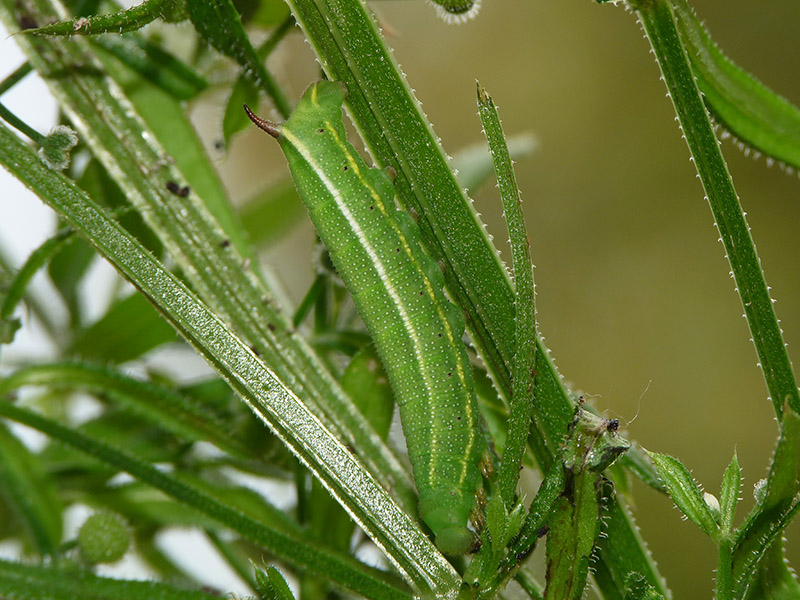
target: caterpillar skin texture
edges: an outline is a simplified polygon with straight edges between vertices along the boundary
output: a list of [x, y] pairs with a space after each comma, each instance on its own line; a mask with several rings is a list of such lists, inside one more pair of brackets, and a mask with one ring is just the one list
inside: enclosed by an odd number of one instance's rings
[[459, 555], [472, 549], [476, 536], [466, 527], [483, 479], [478, 464], [489, 451], [482, 433], [469, 362], [462, 338], [465, 324], [462, 312], [444, 298], [442, 272], [420, 247], [418, 226], [406, 213], [396, 210], [393, 183], [384, 171], [368, 167], [345, 137], [341, 109], [346, 91], [335, 83], [324, 81], [310, 86], [287, 122], [276, 126], [254, 118], [255, 122], [278, 139], [285, 154], [300, 195], [306, 205], [313, 222], [374, 341], [396, 397], [420, 499], [419, 510], [421, 518], [435, 534], [437, 547], [446, 554]]

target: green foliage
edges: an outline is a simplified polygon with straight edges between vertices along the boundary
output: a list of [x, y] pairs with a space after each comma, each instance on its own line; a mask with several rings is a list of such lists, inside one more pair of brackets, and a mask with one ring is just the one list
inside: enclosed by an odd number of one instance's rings
[[[754, 507], [740, 523], [735, 517], [743, 475], [736, 453], [723, 474], [719, 500], [701, 490], [681, 460], [632, 445], [618, 433], [619, 421], [596, 415], [566, 387], [538, 333], [531, 258], [511, 157], [531, 150], [530, 137], [508, 145], [493, 100], [479, 87], [479, 113], [490, 149], [457, 157], [458, 179], [369, 9], [361, 0], [148, 0], [126, 10], [98, 1], [0, 0], [0, 18], [29, 61], [0, 84], [0, 96], [35, 69], [58, 98], [64, 121], [45, 136], [0, 104], [0, 118], [31, 141], [27, 144], [0, 122], [0, 163], [58, 214], [60, 228], [16, 269], [0, 259], [0, 343], [12, 344], [30, 309], [50, 337], [56, 358], [3, 363], [0, 402], [0, 541], [20, 544], [26, 560], [0, 563], [0, 597], [206, 600], [217, 598], [155, 542], [168, 527], [196, 527], [258, 598], [286, 600], [359, 594], [371, 598], [491, 598], [514, 579], [530, 598], [583, 598], [590, 571], [600, 598], [655, 600], [671, 597], [627, 509], [631, 474], [668, 495], [682, 513], [708, 536], [718, 552], [715, 595], [718, 600], [797, 598], [800, 585], [785, 562], [782, 535], [800, 509], [800, 395], [753, 240], [708, 114], [746, 144], [788, 165], [799, 166], [798, 110], [726, 58], [684, 0], [629, 0], [655, 55], [721, 236], [780, 429], [778, 443]], [[279, 173], [236, 212], [186, 110], [210, 88], [228, 100], [216, 136], [222, 149], [248, 125], [240, 105], [268, 98], [286, 123], [258, 123], [280, 139], [295, 185]], [[302, 221], [306, 205], [323, 244], [315, 281], [296, 307], [257, 258]], [[270, 69], [284, 58], [274, 53], [297, 22], [330, 82], [316, 83], [291, 112], [292, 89], [278, 84]], [[462, 186], [475, 189], [494, 168], [513, 258], [513, 282]], [[181, 339], [214, 369], [213, 377], [188, 386], [146, 367], [152, 351]], [[99, 255], [138, 290], [132, 295], [117, 294], [92, 323], [83, 298], [89, 265]], [[95, 564], [116, 560], [133, 551], [155, 574], [151, 583], [115, 580], [92, 573]], [[243, 475], [295, 489], [296, 502], [286, 507], [241, 484]], [[95, 511], [74, 539], [62, 540], [65, 508], [77, 502]], [[67, 310], [50, 312], [29, 282], [44, 270]], [[346, 139], [342, 101], [374, 164], [370, 166]], [[525, 499], [519, 473], [538, 469], [543, 480], [532, 500]], [[46, 436], [45, 446], [33, 450], [9, 422], [19, 423]], [[474, 16], [477, 1], [438, 2], [448, 15]], [[546, 568], [541, 574], [524, 561], [546, 536]], [[96, 401], [97, 413], [75, 424], [86, 393]], [[405, 445], [390, 430], [396, 408], [405, 432]], [[376, 546], [385, 561], [362, 560]]]

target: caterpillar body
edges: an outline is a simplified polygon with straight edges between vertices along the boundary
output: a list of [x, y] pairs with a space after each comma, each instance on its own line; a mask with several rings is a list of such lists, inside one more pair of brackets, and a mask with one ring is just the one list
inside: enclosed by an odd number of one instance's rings
[[462, 338], [465, 325], [463, 314], [444, 297], [442, 270], [421, 250], [418, 226], [408, 215], [396, 209], [393, 183], [385, 171], [368, 167], [355, 149], [346, 140], [341, 108], [346, 93], [341, 85], [325, 81], [310, 86], [288, 120], [279, 126], [260, 119], [245, 107], [253, 122], [278, 139], [298, 189], [315, 226], [372, 337], [396, 397], [420, 499], [418, 512], [435, 536], [438, 548], [446, 554], [457, 555], [471, 550], [476, 538], [467, 525], [482, 486], [481, 460], [488, 460], [488, 446], [482, 432], [469, 362]]

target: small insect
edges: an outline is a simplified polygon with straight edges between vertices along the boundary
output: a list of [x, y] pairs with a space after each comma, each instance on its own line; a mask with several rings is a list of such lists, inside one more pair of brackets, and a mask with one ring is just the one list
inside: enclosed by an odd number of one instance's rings
[[181, 186], [177, 183], [171, 180], [166, 183], [167, 190], [179, 197], [184, 198], [188, 196], [190, 192], [190, 186]]
[[482, 433], [469, 360], [462, 340], [465, 324], [463, 313], [446, 299], [442, 290], [444, 282], [440, 267], [421, 250], [419, 228], [409, 215], [396, 209], [393, 182], [387, 171], [368, 167], [346, 138], [342, 119], [343, 87], [327, 80], [310, 86], [288, 121], [279, 125], [261, 119], [244, 107], [255, 124], [280, 142], [300, 195], [339, 275], [346, 285], [372, 337], [396, 397], [420, 499], [418, 512], [435, 535], [438, 548], [448, 555], [464, 554], [475, 547], [475, 534], [467, 527], [484, 481], [478, 464], [489, 455], [487, 442]]

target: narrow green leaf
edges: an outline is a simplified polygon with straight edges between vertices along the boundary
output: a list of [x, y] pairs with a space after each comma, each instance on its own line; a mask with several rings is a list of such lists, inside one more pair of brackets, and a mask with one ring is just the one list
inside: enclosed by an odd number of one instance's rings
[[296, 600], [282, 574], [274, 566], [268, 566], [265, 570], [255, 567], [255, 574], [259, 592], [260, 600]]
[[797, 495], [800, 484], [800, 415], [792, 410], [787, 410], [784, 415], [784, 419], [781, 425], [781, 432], [775, 452], [767, 481], [767, 489], [765, 498], [756, 509], [770, 510], [774, 507], [793, 501]]
[[136, 35], [117, 37], [106, 37], [94, 40], [94, 44], [98, 45], [133, 70], [140, 74], [142, 78], [155, 85], [177, 100], [184, 101], [194, 98], [208, 87], [208, 82], [192, 68], [160, 47]]
[[718, 525], [703, 497], [703, 493], [686, 467], [678, 460], [670, 456], [653, 452], [647, 452], [655, 464], [660, 477], [665, 484], [671, 498], [681, 512], [713, 539], [718, 536]]
[[[242, 110], [242, 105], [258, 106], [259, 97], [258, 90], [251, 79], [241, 74], [232, 87], [223, 117], [223, 139], [226, 146], [228, 146], [233, 136], [251, 124], [247, 116]], [[288, 8], [283, 2], [263, 3], [261, 4], [279, 4], [284, 16], [281, 23], [259, 47], [256, 51], [259, 59], [263, 63], [280, 42], [294, 26], [294, 19], [288, 12]]]
[[328, 275], [324, 273], [320, 273], [315, 277], [314, 281], [298, 305], [292, 320], [293, 326], [298, 327], [302, 324], [312, 309], [325, 302], [325, 296], [327, 292], [328, 282]]
[[281, 89], [275, 82], [250, 42], [242, 25], [240, 17], [231, 0], [192, 0], [187, 3], [190, 19], [201, 36], [220, 52], [234, 59], [243, 68], [243, 73], [259, 88], [265, 91], [272, 100], [280, 114], [285, 118], [289, 115], [290, 107]]
[[138, 358], [147, 352], [165, 343], [177, 340], [174, 330], [158, 314], [151, 304], [141, 294], [133, 294], [114, 303], [102, 318], [75, 337], [66, 353], [84, 360], [102, 361], [113, 364], [120, 364]]
[[161, 16], [163, 12], [167, 12], [176, 4], [184, 0], [145, 0], [139, 4], [113, 14], [94, 15], [46, 25], [25, 31], [26, 34], [47, 35], [93, 35], [105, 33], [122, 33], [136, 30], [150, 23]]
[[766, 483], [766, 491], [738, 531], [733, 553], [733, 573], [736, 598], [745, 598], [757, 574], [760, 564], [770, 552], [773, 545], [779, 542], [781, 534], [792, 519], [800, 510], [800, 496], [797, 489], [800, 478], [800, 445], [798, 441], [800, 434], [800, 417], [792, 410], [786, 410], [781, 426], [781, 433]]
[[770, 89], [728, 58], [715, 43], [686, 0], [671, 0], [678, 30], [705, 103], [717, 122], [751, 148], [796, 169], [800, 167], [800, 109]]
[[747, 595], [747, 600], [795, 600], [800, 597], [800, 584], [795, 573], [789, 566], [784, 555], [783, 540], [778, 540], [771, 547], [767, 555], [761, 563], [758, 574]]
[[[178, 462], [185, 453], [186, 447], [185, 442], [162, 430], [157, 429], [145, 420], [119, 410], [108, 410], [97, 417], [83, 423], [77, 428], [83, 434], [105, 442], [125, 448], [142, 459], [154, 463]], [[68, 461], [80, 465], [87, 465], [90, 470], [99, 463], [94, 459], [77, 452], [65, 451], [61, 444], [48, 446], [42, 454], [43, 458], [48, 458], [48, 467], [55, 464], [63, 469], [63, 465]], [[99, 468], [107, 474], [106, 465], [99, 464]], [[70, 461], [70, 453], [75, 457]], [[51, 457], [56, 454], [55, 462]]]
[[[33, 455], [4, 425], [0, 423], [0, 493], [22, 522], [37, 553], [42, 556], [55, 556], [62, 537], [62, 506], [57, 496], [53, 481], [47, 477], [37, 456]], [[7, 403], [6, 399], [0, 402]]]
[[244, 129], [251, 123], [241, 108], [243, 105], [254, 106], [258, 106], [260, 96], [259, 91], [255, 84], [248, 78], [243, 75], [241, 75], [232, 87], [225, 108], [222, 121], [222, 138], [226, 148], [229, 148], [232, 138]]
[[498, 579], [499, 565], [505, 559], [508, 545], [520, 532], [526, 516], [522, 504], [518, 504], [510, 511], [506, 510], [502, 496], [496, 492], [489, 500], [485, 510], [486, 520], [481, 536], [481, 547], [477, 555], [473, 559], [464, 575], [463, 579], [473, 587], [481, 591], [481, 597], [493, 597], [494, 582]]
[[10, 376], [0, 380], [0, 394], [8, 394], [13, 390], [26, 385], [36, 385], [59, 389], [81, 389], [112, 400], [160, 428], [192, 441], [209, 441], [225, 451], [240, 457], [253, 457], [252, 453], [229, 433], [229, 428], [198, 404], [168, 388], [129, 377], [108, 367], [83, 363], [57, 363], [30, 367], [18, 370]]
[[64, 569], [53, 565], [43, 566], [35, 566], [0, 560], [0, 595], [6, 598], [17, 600], [79, 600], [107, 598], [130, 600], [152, 600], [156, 597], [160, 600], [222, 600], [221, 596], [198, 591], [180, 589], [163, 583], [106, 578], [95, 575], [87, 571], [76, 569]]
[[[219, 522], [210, 516], [174, 499], [157, 489], [139, 481], [135, 481], [117, 486], [88, 486], [84, 484], [71, 485], [65, 480], [63, 486], [73, 497], [86, 504], [95, 508], [105, 508], [116, 511], [125, 516], [135, 526], [138, 540], [145, 532], [152, 533], [168, 527], [220, 528]], [[280, 520], [272, 521], [275, 526], [293, 522], [284, 515]], [[78, 451], [59, 442], [54, 442], [62, 451], [67, 450], [77, 453]], [[237, 506], [237, 502], [226, 500], [225, 505]], [[235, 499], [238, 490], [233, 489]]]
[[[0, 128], [0, 161], [93, 242], [100, 252], [112, 261], [119, 270], [136, 284], [170, 321], [220, 373], [251, 407], [324, 483], [353, 517], [387, 554], [402, 573], [417, 586], [448, 594], [457, 587], [457, 575], [450, 565], [345, 447], [275, 376], [253, 353], [247, 344], [234, 334], [132, 238], [123, 231], [67, 180], [43, 166], [21, 142], [5, 128]], [[372, 587], [375, 581], [341, 565], [333, 567], [325, 556], [316, 556], [314, 566], [330, 577], [346, 580], [345, 585]], [[295, 543], [284, 539], [283, 552], [295, 552]], [[126, 470], [133, 468], [142, 473], [140, 465], [131, 466], [128, 458], [121, 458]], [[148, 474], [152, 481], [162, 481], [163, 473]], [[59, 432], [60, 439], [69, 439], [75, 432]], [[239, 522], [240, 515], [229, 517], [226, 522]], [[101, 453], [108, 457], [108, 448]]]
[[[468, 194], [474, 193], [489, 179], [494, 172], [492, 157], [487, 151], [486, 143], [481, 142], [460, 149], [454, 155], [452, 161], [454, 170], [457, 174], [460, 186], [466, 189]], [[515, 162], [532, 154], [538, 149], [539, 143], [534, 135], [527, 133], [523, 133], [509, 136], [506, 141], [510, 156]]]
[[665, 0], [632, 3], [650, 41], [674, 106], [698, 174], [702, 183], [726, 252], [774, 409], [778, 419], [782, 417], [787, 402], [795, 412], [800, 411], [800, 394], [754, 243], [737, 195], [679, 36], [670, 4]]
[[517, 564], [530, 554], [536, 543], [546, 532], [545, 527], [557, 501], [563, 492], [566, 480], [563, 465], [557, 460], [546, 474], [534, 499], [531, 504], [520, 534], [511, 545], [508, 558], [501, 565], [501, 571], [508, 571], [512, 566]]
[[644, 483], [655, 490], [664, 493], [667, 491], [662, 481], [658, 478], [658, 474], [649, 458], [637, 443], [633, 442], [632, 450], [621, 456], [617, 464], [623, 466], [637, 477]]
[[511, 247], [513, 264], [515, 292], [515, 341], [512, 392], [508, 431], [498, 481], [499, 488], [507, 509], [511, 510], [515, 502], [516, 488], [529, 435], [535, 400], [534, 393], [536, 338], [536, 320], [533, 266], [530, 254], [530, 244], [524, 220], [519, 192], [510, 155], [497, 111], [492, 99], [478, 83], [478, 111], [489, 146], [506, 219]]
[[666, 582], [657, 569], [654, 561], [630, 513], [624, 505], [624, 500], [617, 495], [604, 497], [605, 510], [604, 515], [605, 524], [604, 531], [614, 531], [613, 535], [601, 535], [597, 547], [599, 556], [614, 557], [609, 560], [593, 562], [594, 578], [599, 590], [604, 590], [605, 598], [619, 598], [624, 596], [627, 575], [632, 572], [638, 572], [644, 575], [651, 586], [665, 597], [671, 597]]
[[628, 576], [626, 586], [627, 587], [624, 600], [664, 600], [664, 596], [657, 591], [654, 587], [647, 582], [646, 578], [639, 573], [633, 572]]
[[721, 521], [721, 531], [727, 535], [731, 530], [741, 487], [741, 471], [735, 451], [729, 464], [724, 473], [721, 488], [720, 499]]

